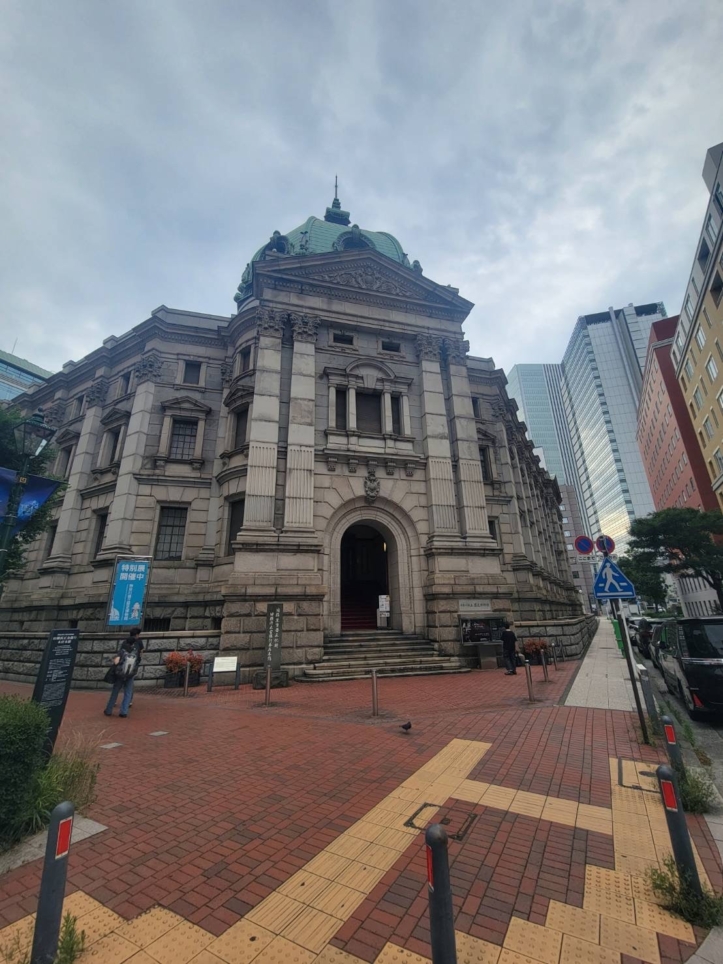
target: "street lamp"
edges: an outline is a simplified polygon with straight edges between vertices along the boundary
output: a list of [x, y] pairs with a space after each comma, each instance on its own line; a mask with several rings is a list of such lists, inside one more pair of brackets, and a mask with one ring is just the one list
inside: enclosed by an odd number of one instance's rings
[[0, 581], [4, 574], [22, 495], [26, 484], [31, 459], [41, 453], [56, 431], [45, 423], [42, 410], [38, 410], [36, 413], [18, 422], [13, 429], [15, 449], [21, 460], [15, 481], [10, 491], [5, 515], [0, 524]]

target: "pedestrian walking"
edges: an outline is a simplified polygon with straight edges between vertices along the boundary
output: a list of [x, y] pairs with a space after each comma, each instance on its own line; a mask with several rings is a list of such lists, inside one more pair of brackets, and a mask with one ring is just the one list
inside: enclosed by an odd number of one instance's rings
[[516, 662], [517, 648], [516, 650], [517, 639], [516, 634], [512, 631], [511, 626], [512, 625], [509, 621], [505, 621], [503, 630], [500, 637], [503, 649], [503, 659], [506, 667], [506, 671], [505, 675], [516, 675]]
[[140, 629], [132, 627], [128, 637], [122, 643], [105, 678], [106, 682], [112, 683], [112, 690], [104, 712], [105, 716], [111, 716], [119, 695], [123, 694], [121, 703], [119, 717], [126, 718], [133, 699], [134, 680], [139, 668], [144, 647], [140, 637]]

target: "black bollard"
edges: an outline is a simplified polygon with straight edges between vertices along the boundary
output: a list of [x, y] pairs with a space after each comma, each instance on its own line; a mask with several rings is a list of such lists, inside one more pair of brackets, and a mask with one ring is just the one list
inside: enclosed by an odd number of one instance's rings
[[689, 833], [680, 797], [676, 774], [672, 768], [666, 765], [659, 765], [656, 771], [675, 861], [681, 882], [689, 885], [697, 896], [703, 896]]
[[432, 964], [457, 964], [453, 908], [449, 871], [448, 852], [448, 837], [444, 828], [438, 824], [432, 824], [426, 829], [425, 838], [426, 845]]
[[540, 649], [541, 660], [543, 671], [544, 681], [549, 683], [549, 679], [545, 649]]
[[678, 744], [675, 728], [672, 720], [668, 715], [663, 715], [661, 719], [668, 757], [671, 765], [676, 772], [683, 777], [685, 770], [679, 743]]
[[43, 867], [31, 955], [31, 964], [52, 964], [56, 957], [62, 918], [62, 912], [66, 881], [68, 857], [70, 847], [74, 814], [74, 805], [68, 801], [56, 805], [51, 815]]

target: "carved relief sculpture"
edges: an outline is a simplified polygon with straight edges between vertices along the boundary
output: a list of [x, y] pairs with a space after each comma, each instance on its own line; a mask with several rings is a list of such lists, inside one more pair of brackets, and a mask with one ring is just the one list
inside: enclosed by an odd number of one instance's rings
[[149, 380], [154, 381], [161, 377], [163, 363], [161, 357], [155, 351], [141, 357], [134, 369], [135, 376], [138, 383]]
[[380, 486], [380, 482], [375, 475], [371, 475], [372, 471], [370, 468], [369, 473], [365, 478], [364, 482], [365, 500], [367, 504], [373, 504], [376, 500], [379, 494]]
[[65, 417], [66, 403], [61, 400], [57, 400], [43, 410], [44, 420], [47, 425], [52, 428], [58, 428], [63, 422]]
[[86, 392], [86, 401], [88, 408], [97, 405], [101, 405], [105, 402], [108, 390], [108, 383], [106, 379], [101, 378], [93, 382]]
[[317, 316], [295, 313], [290, 313], [289, 317], [291, 324], [294, 340], [301, 342], [316, 342], [320, 321]]
[[450, 364], [466, 366], [470, 346], [468, 340], [445, 338], [444, 342], [448, 363]]
[[257, 323], [259, 331], [262, 334], [281, 337], [283, 335], [284, 327], [284, 319], [285, 313], [276, 309], [262, 307], [257, 310]]
[[416, 343], [417, 351], [419, 360], [429, 360], [438, 361], [440, 357], [441, 345], [441, 337], [429, 333], [417, 334]]

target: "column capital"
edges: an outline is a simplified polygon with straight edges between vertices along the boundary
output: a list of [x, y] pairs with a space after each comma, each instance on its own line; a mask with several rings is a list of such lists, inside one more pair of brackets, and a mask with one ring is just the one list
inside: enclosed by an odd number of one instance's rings
[[320, 321], [319, 316], [290, 312], [289, 317], [295, 342], [308, 342], [315, 343], [317, 338]]
[[439, 361], [442, 347], [442, 341], [441, 337], [430, 333], [419, 333], [416, 338], [416, 344], [418, 357], [420, 361], [425, 360]]
[[284, 320], [286, 313], [280, 310], [266, 307], [260, 307], [257, 311], [257, 325], [260, 334], [278, 337], [283, 336], [284, 326]]
[[88, 407], [104, 404], [107, 396], [108, 388], [108, 381], [104, 378], [100, 378], [93, 381], [91, 385], [86, 392], [86, 403]]
[[161, 376], [163, 364], [161, 357], [157, 352], [152, 351], [143, 355], [139, 361], [135, 364], [134, 373], [138, 383], [145, 381], [157, 381]]
[[467, 367], [467, 356], [470, 348], [469, 341], [459, 338], [444, 338], [444, 347], [448, 363]]
[[52, 428], [57, 428], [65, 421], [66, 402], [61, 399], [55, 399], [48, 407], [43, 409], [43, 416], [46, 425]]

